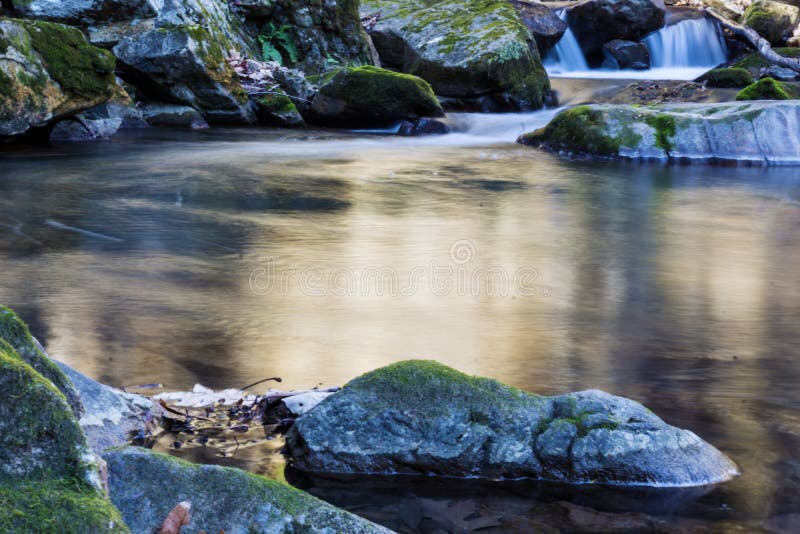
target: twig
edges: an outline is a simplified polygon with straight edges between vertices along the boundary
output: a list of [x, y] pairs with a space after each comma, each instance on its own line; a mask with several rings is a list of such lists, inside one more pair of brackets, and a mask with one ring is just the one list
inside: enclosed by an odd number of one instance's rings
[[279, 377], [269, 377], [271, 378], [266, 378], [258, 381], [254, 383], [248, 385], [238, 389], [240, 390], [238, 391], [244, 391], [250, 388], [268, 381], [275, 381], [280, 383], [283, 380]]

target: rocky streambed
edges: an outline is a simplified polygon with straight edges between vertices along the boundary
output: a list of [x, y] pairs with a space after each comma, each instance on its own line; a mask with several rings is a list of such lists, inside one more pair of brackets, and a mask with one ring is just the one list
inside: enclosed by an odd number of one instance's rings
[[[408, 474], [471, 477], [549, 479], [574, 484], [602, 484], [662, 487], [696, 487], [723, 482], [739, 474], [733, 461], [693, 433], [670, 426], [640, 404], [599, 391], [586, 391], [554, 397], [539, 397], [486, 378], [468, 376], [435, 362], [411, 360], [394, 364], [360, 376], [300, 415], [286, 436], [291, 464], [299, 470], [331, 474]], [[2, 404], [3, 444], [0, 460], [0, 526], [7, 531], [35, 530], [37, 522], [66, 525], [84, 532], [149, 532], [160, 525], [178, 502], [192, 503], [187, 529], [234, 532], [384, 532], [388, 530], [323, 502], [285, 484], [236, 469], [192, 464], [127, 443], [138, 433], [158, 427], [162, 408], [148, 399], [114, 390], [50, 360], [18, 317], [6, 307], [0, 310], [1, 357], [0, 381], [8, 395]]]

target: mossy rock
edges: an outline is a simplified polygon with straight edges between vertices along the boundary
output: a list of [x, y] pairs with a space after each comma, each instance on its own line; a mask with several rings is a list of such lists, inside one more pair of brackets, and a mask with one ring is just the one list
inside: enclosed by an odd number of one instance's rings
[[107, 498], [95, 489], [67, 480], [62, 479], [53, 481], [16, 481], [12, 484], [0, 483], [0, 532], [11, 533], [45, 533], [60, 534], [64, 533], [85, 534], [110, 533], [124, 534], [130, 532], [123, 521], [120, 513]]
[[[743, 68], [749, 71], [753, 76], [757, 76], [762, 68], [768, 67], [772, 64], [755, 51], [742, 57], [732, 64], [730, 68]], [[800, 58], [800, 48], [784, 47], [772, 48], [777, 53], [783, 56], [791, 58]]]
[[348, 127], [352, 128], [385, 126], [403, 120], [412, 120], [422, 117], [437, 117], [445, 115], [430, 85], [422, 79], [413, 75], [403, 74], [372, 66], [346, 67], [330, 73], [320, 79], [321, 86], [311, 105], [310, 112], [310, 120], [319, 124], [338, 127]]
[[583, 482], [672, 486], [689, 486], [730, 479], [736, 473], [735, 466], [728, 458], [690, 432], [669, 426], [643, 406], [633, 401], [592, 389], [549, 398], [531, 394], [488, 378], [470, 376], [433, 361], [408, 360], [377, 369], [355, 379], [296, 420], [286, 437], [294, 468], [315, 472], [394, 474], [401, 473], [471, 477], [512, 478], [528, 477], [579, 483]]
[[800, 9], [795, 6], [768, 0], [756, 0], [746, 9], [741, 20], [743, 25], [751, 27], [771, 43], [775, 45], [782, 44], [790, 34], [792, 29], [800, 22]]
[[704, 82], [710, 87], [721, 88], [742, 88], [754, 83], [754, 79], [748, 70], [744, 68], [739, 67], [737, 68], [721, 68], [713, 69], [704, 74], [695, 81]]
[[772, 78], [763, 78], [743, 89], [736, 95], [736, 100], [742, 101], [753, 100], [790, 100], [799, 98], [800, 96], [796, 87], [792, 85], [780, 82]]
[[191, 522], [186, 527], [186, 532], [238, 532], [278, 534], [304, 532], [385, 533], [389, 531], [285, 484], [237, 469], [208, 465], [197, 465], [166, 455], [135, 447], [128, 447], [108, 451], [103, 455], [108, 465], [110, 493], [113, 502], [121, 511], [129, 527], [135, 532], [148, 532], [165, 518], [173, 506], [182, 501], [191, 501]]
[[[800, 105], [796, 102], [761, 102], [730, 102], [714, 104], [662, 104], [649, 106], [627, 105], [599, 105], [579, 106], [560, 113], [545, 127], [519, 137], [518, 142], [558, 152], [592, 157], [706, 162], [725, 161], [761, 164], [800, 164], [800, 145], [786, 141], [793, 139], [795, 126], [800, 118]], [[742, 91], [756, 98], [784, 96], [795, 88], [786, 84], [763, 80]]]
[[11, 19], [0, 19], [0, 48], [6, 56], [13, 59], [0, 62], [0, 135], [18, 135], [33, 127], [43, 126], [50, 122], [76, 113], [102, 103], [112, 97], [116, 83], [114, 75], [115, 63], [114, 57], [107, 51], [90, 45], [78, 29], [48, 22]]
[[536, 109], [542, 106], [550, 88], [535, 42], [513, 5], [505, 0], [474, 0], [466, 3], [453, 0], [367, 0], [362, 3], [364, 11], [381, 12], [381, 18], [370, 33], [383, 63], [390, 68], [421, 77], [430, 83], [437, 95], [448, 97], [466, 104], [473, 101], [475, 108], [496, 111]]
[[55, 386], [66, 398], [75, 416], [79, 418], [83, 411], [81, 401], [73, 385], [52, 360], [41, 350], [40, 346], [33, 338], [27, 326], [17, 315], [14, 311], [7, 307], [0, 305], [0, 340], [5, 340], [16, 352], [21, 358]]
[[609, 157], [618, 155], [620, 144], [619, 140], [608, 134], [605, 120], [601, 111], [587, 106], [576, 106], [559, 114], [544, 127], [533, 132], [522, 135], [518, 141], [523, 144], [534, 146], [544, 145], [555, 151], [565, 151]]
[[259, 121], [268, 126], [291, 127], [298, 127], [306, 125], [303, 118], [291, 98], [285, 93], [266, 94], [257, 100]]

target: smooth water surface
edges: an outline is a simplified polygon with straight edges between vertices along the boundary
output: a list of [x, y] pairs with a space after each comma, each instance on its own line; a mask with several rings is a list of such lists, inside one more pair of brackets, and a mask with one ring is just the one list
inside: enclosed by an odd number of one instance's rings
[[[404, 358], [434, 358], [466, 372], [490, 376], [544, 395], [595, 387], [642, 401], [671, 424], [690, 428], [734, 458], [744, 475], [707, 493], [646, 498], [595, 499], [597, 490], [461, 483], [352, 482], [346, 488], [301, 477], [294, 482], [348, 508], [403, 531], [460, 531], [481, 525], [494, 532], [528, 532], [557, 512], [551, 506], [567, 501], [603, 511], [589, 519], [612, 527], [625, 511], [648, 512], [668, 526], [750, 531], [769, 525], [797, 525], [800, 498], [800, 169], [571, 161], [510, 143], [520, 131], [544, 124], [551, 114], [454, 117], [459, 134], [415, 139], [309, 131], [215, 130], [194, 133], [158, 130], [124, 134], [113, 142], [45, 148], [2, 147], [0, 174], [0, 302], [17, 309], [52, 354], [93, 377], [119, 386], [161, 381], [169, 390], [187, 388], [198, 382], [216, 388], [241, 386], [277, 374], [288, 388], [341, 384], [358, 374]], [[434, 527], [428, 518], [446, 509], [456, 520]], [[483, 520], [463, 526], [457, 517]]]

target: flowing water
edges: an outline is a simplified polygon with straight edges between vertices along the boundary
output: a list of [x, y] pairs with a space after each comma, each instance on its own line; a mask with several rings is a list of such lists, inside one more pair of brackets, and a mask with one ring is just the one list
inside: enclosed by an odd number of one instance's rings
[[[548, 52], [544, 59], [545, 68], [550, 76], [570, 78], [599, 79], [692, 80], [727, 60], [727, 48], [719, 25], [714, 21], [704, 18], [692, 18], [669, 25], [645, 37], [642, 41], [647, 47], [650, 53], [652, 68], [644, 70], [632, 70], [590, 69], [574, 33], [569, 28], [553, 49]], [[559, 15], [563, 20], [565, 16], [563, 11]]]
[[[285, 388], [342, 384], [355, 375], [404, 358], [433, 358], [467, 372], [490, 376], [543, 395], [597, 387], [642, 401], [670, 423], [691, 429], [732, 456], [743, 470], [739, 479], [704, 491], [630, 493], [532, 484], [363, 479], [344, 481], [304, 478], [288, 471], [289, 480], [331, 501], [404, 532], [462, 532], [484, 527], [486, 532], [533, 532], [563, 520], [579, 530], [639, 528], [651, 523], [671, 528], [755, 531], [766, 525], [797, 527], [800, 484], [800, 169], [642, 164], [572, 161], [511, 143], [518, 133], [545, 123], [552, 113], [453, 117], [458, 134], [414, 139], [321, 131], [225, 130], [190, 132], [159, 130], [125, 133], [111, 142], [46, 148], [6, 147], [0, 155], [0, 302], [16, 308], [51, 354], [95, 378], [119, 386], [161, 381], [168, 389], [187, 389], [197, 382], [216, 388], [241, 386], [267, 376], [283, 376]], [[282, 476], [265, 467], [277, 453], [272, 449], [217, 461]]]

